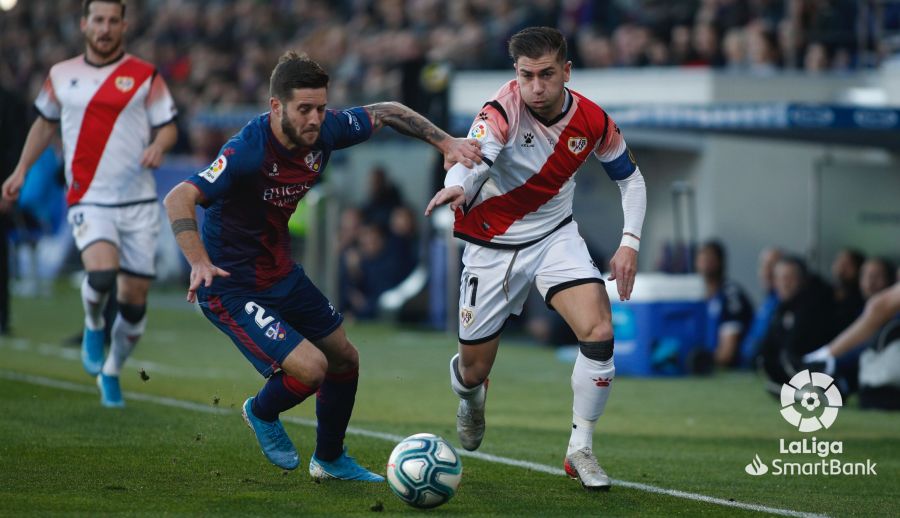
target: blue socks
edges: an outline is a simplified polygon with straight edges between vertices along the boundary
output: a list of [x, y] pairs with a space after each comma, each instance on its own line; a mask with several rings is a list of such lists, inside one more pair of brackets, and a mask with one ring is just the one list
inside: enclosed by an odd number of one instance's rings
[[343, 453], [343, 441], [353, 408], [359, 379], [358, 369], [342, 373], [328, 373], [319, 389], [317, 397], [316, 412], [318, 421], [317, 430], [317, 441], [315, 457], [320, 460], [328, 462], [337, 458]]

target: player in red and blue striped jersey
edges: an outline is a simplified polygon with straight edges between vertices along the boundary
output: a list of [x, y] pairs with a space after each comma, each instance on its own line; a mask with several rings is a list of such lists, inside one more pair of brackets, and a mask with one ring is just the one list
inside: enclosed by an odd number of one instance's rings
[[[277, 416], [316, 393], [317, 444], [308, 469], [314, 478], [380, 481], [384, 478], [363, 468], [347, 455], [343, 440], [352, 411], [358, 382], [359, 357], [342, 328], [343, 317], [291, 259], [287, 224], [299, 201], [320, 178], [332, 151], [364, 142], [383, 125], [430, 143], [443, 153], [446, 167], [459, 162], [470, 167], [481, 160], [480, 148], [475, 140], [454, 139], [415, 112], [398, 103], [382, 103], [340, 111], [326, 110], [328, 74], [310, 58], [289, 52], [283, 56], [270, 77], [270, 111], [252, 120], [224, 146], [211, 166], [182, 182], [167, 195], [165, 203], [175, 236], [192, 268], [187, 300], [199, 302], [205, 316], [231, 339], [267, 381], [257, 395], [246, 400], [242, 411], [269, 461], [285, 469], [295, 469], [300, 459]], [[195, 205], [206, 207], [206, 217], [201, 238], [194, 215]]]

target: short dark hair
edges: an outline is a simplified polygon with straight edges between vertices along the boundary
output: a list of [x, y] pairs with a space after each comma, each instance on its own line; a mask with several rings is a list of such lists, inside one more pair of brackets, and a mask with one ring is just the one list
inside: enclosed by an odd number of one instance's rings
[[699, 251], [710, 251], [715, 255], [719, 263], [719, 270], [718, 275], [723, 278], [726, 271], [727, 252], [722, 242], [716, 239], [711, 239], [701, 244]]
[[785, 255], [780, 259], [778, 260], [776, 264], [781, 263], [795, 267], [797, 269], [800, 276], [801, 280], [805, 280], [809, 274], [808, 268], [805, 260], [798, 255]]
[[865, 255], [861, 250], [854, 248], [845, 248], [841, 251], [846, 253], [857, 271], [858, 272], [862, 266], [866, 259]]
[[329, 81], [329, 76], [320, 65], [305, 54], [287, 50], [280, 58], [278, 63], [273, 70], [270, 79], [270, 95], [282, 101], [289, 99], [292, 95], [292, 90], [307, 88], [327, 88]]
[[885, 257], [872, 257], [867, 260], [869, 261], [878, 264], [882, 269], [889, 286], [896, 282], [896, 268], [893, 262], [889, 259]]
[[89, 8], [90, 4], [98, 1], [103, 2], [110, 3], [114, 3], [120, 5], [122, 9], [121, 11], [121, 15], [124, 19], [126, 8], [126, 0], [82, 0], [82, 12], [85, 19], [89, 14]]
[[567, 44], [565, 38], [559, 30], [549, 27], [531, 27], [521, 30], [510, 38], [508, 46], [509, 55], [515, 63], [522, 55], [535, 60], [549, 53], [556, 53], [558, 63], [565, 63], [567, 59]]

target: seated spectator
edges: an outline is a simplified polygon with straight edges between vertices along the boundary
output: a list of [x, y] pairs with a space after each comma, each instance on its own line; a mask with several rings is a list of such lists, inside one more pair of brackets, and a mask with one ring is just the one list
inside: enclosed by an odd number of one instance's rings
[[369, 190], [368, 197], [362, 209], [365, 221], [379, 225], [383, 228], [388, 228], [391, 212], [397, 207], [403, 205], [402, 195], [397, 187], [389, 178], [386, 170], [381, 166], [377, 166], [370, 171], [369, 182]]
[[865, 304], [860, 290], [860, 271], [865, 259], [864, 254], [856, 249], [844, 248], [838, 252], [831, 265], [831, 273], [833, 286], [834, 308], [834, 333], [839, 332], [844, 329], [859, 316]]
[[837, 374], [837, 360], [857, 349], [865, 348], [860, 358], [859, 376], [860, 380], [860, 405], [864, 408], [900, 410], [900, 283], [895, 283], [893, 286], [873, 296], [866, 302], [864, 313], [836, 338], [822, 347], [803, 357], [805, 367], [833, 376]]
[[395, 263], [396, 273], [398, 283], [407, 277], [414, 269], [418, 263], [419, 247], [415, 217], [411, 209], [405, 206], [398, 206], [391, 211], [390, 218], [389, 234], [387, 240], [387, 247], [392, 258]]
[[380, 295], [400, 282], [396, 262], [386, 246], [386, 238], [384, 229], [376, 224], [368, 223], [361, 226], [357, 247], [348, 249], [345, 258], [346, 291], [345, 310], [349, 315], [362, 319], [369, 319], [377, 316], [377, 303]]
[[833, 335], [829, 332], [830, 326], [832, 299], [829, 286], [817, 276], [809, 274], [803, 260], [797, 257], [785, 256], [776, 263], [774, 274], [774, 285], [778, 300], [778, 305], [773, 315], [768, 329], [761, 343], [760, 358], [761, 367], [769, 379], [767, 389], [775, 395], [780, 394], [781, 385], [789, 380], [795, 373], [803, 355], [809, 352], [818, 344], [827, 342]]
[[863, 299], [868, 300], [873, 296], [886, 289], [894, 283], [895, 279], [895, 272], [894, 265], [886, 259], [877, 257], [867, 259], [861, 266], [859, 280], [859, 289]]
[[713, 351], [715, 364], [721, 367], [736, 367], [740, 359], [740, 346], [750, 326], [753, 316], [753, 311], [749, 299], [743, 289], [736, 283], [726, 278], [726, 257], [723, 245], [717, 241], [708, 241], [701, 246], [697, 254], [695, 264], [697, 272], [702, 275], [706, 287], [707, 307], [707, 324], [706, 345], [708, 349]]
[[755, 312], [752, 324], [741, 345], [741, 363], [745, 366], [753, 365], [754, 360], [759, 351], [759, 346], [768, 328], [771, 319], [778, 305], [778, 297], [774, 287], [774, 267], [783, 255], [779, 248], [767, 248], [761, 251], [758, 261], [758, 278], [764, 294], [764, 299]]

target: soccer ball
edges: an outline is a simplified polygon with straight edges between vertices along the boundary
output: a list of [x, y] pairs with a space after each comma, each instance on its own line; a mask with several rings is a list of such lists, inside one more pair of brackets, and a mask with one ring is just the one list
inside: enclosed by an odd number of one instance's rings
[[442, 438], [429, 433], [420, 433], [411, 436], [398, 443], [390, 455], [386, 469], [389, 486], [398, 497], [409, 505], [419, 508], [434, 508], [447, 502], [455, 495], [462, 473], [462, 464], [458, 454], [452, 446]]

